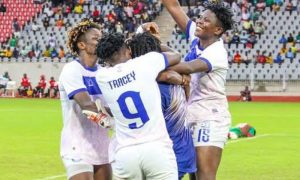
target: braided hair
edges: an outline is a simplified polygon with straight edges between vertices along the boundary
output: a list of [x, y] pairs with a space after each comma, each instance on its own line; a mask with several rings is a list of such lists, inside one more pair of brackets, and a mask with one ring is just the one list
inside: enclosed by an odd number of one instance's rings
[[150, 33], [149, 32], [145, 32], [143, 33], [135, 34], [127, 43], [131, 50], [132, 56], [132, 58], [134, 58], [145, 54], [152, 51], [161, 52], [160, 44], [161, 44], [160, 40], [158, 39]]
[[100, 26], [89, 19], [87, 18], [84, 19], [74, 27], [69, 30], [68, 33], [68, 37], [67, 46], [72, 54], [75, 55], [79, 55], [79, 49], [77, 45], [78, 42], [82, 40], [83, 35], [89, 30], [93, 28], [95, 28], [101, 30]]
[[111, 32], [112, 33], [107, 33], [103, 35], [103, 36], [99, 41], [97, 45], [96, 50], [97, 56], [103, 60], [105, 62], [106, 62], [114, 56], [120, 49], [126, 45], [125, 43], [125, 39], [124, 34]]
[[219, 35], [221, 35], [226, 31], [232, 29], [234, 25], [233, 14], [232, 9], [231, 11], [230, 7], [226, 7], [224, 3], [221, 2], [223, 1], [209, 2], [208, 0], [208, 2], [204, 4], [205, 9], [207, 9], [213, 12], [216, 16], [220, 24], [224, 31]]

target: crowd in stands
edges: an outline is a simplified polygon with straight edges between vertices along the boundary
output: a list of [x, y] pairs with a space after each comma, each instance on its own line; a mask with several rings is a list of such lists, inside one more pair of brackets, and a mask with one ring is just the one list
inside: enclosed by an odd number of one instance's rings
[[[289, 13], [295, 13], [300, 16], [300, 9], [299, 0], [243, 0], [239, 1], [235, 0], [231, 1], [227, 0], [225, 5], [231, 6], [234, 16], [235, 21], [237, 22], [235, 28], [231, 31], [224, 33], [222, 38], [228, 50], [228, 55], [229, 63], [243, 63], [247, 64], [252, 63], [259, 63], [263, 64], [267, 63], [271, 64], [276, 63], [281, 64], [286, 60], [292, 63], [300, 52], [300, 31], [282, 35], [282, 38], [274, 41], [280, 46], [275, 53], [270, 50], [257, 50], [256, 45], [261, 40], [263, 35], [269, 27], [269, 25], [265, 23], [266, 18], [264, 12], [267, 8], [276, 15], [280, 11], [289, 11]], [[187, 15], [192, 19], [198, 18], [198, 15], [203, 9], [201, 1], [197, 6], [188, 9]], [[173, 33], [178, 40], [180, 45], [185, 38], [185, 32], [181, 32], [176, 24]], [[287, 36], [288, 34], [288, 38], [284, 38]], [[294, 23], [299, 23], [299, 21]]]
[[[57, 42], [57, 38], [55, 32], [46, 35], [49, 37], [43, 37], [43, 39], [47, 39], [47, 41], [44, 48], [41, 48], [41, 44], [34, 44], [29, 41], [24, 39], [22, 33], [26, 33], [28, 36], [32, 31], [34, 35], [40, 36], [37, 32], [46, 30], [50, 27], [53, 31], [55, 27], [66, 36], [66, 32], [74, 20], [76, 15], [81, 18], [91, 18], [98, 23], [104, 32], [112, 31], [124, 33], [127, 37], [131, 35], [140, 24], [154, 20], [158, 16], [162, 9], [160, 1], [156, 0], [109, 0], [111, 1], [103, 0], [68, 0], [61, 3], [56, 3], [60, 1], [56, 1], [43, 3], [43, 11], [32, 18], [23, 26], [20, 25], [17, 17], [12, 21], [13, 33], [10, 39], [0, 45], [0, 57], [15, 58], [34, 58], [47, 57], [60, 59], [64, 57], [69, 57], [72, 55], [66, 50], [65, 43]], [[5, 10], [4, 2], [0, 6], [0, 11], [5, 16], [6, 8]], [[38, 17], [43, 19], [41, 21], [37, 21]]]

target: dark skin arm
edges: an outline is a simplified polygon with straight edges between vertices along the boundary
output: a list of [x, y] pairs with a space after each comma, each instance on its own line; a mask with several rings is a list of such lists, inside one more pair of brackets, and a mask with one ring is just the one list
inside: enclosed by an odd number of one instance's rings
[[187, 62], [182, 62], [173, 66], [171, 66], [167, 69], [175, 71], [181, 74], [190, 74], [198, 72], [205, 72], [209, 71], [209, 69], [208, 64], [201, 60], [198, 59]]
[[78, 105], [79, 105], [82, 110], [87, 110], [92, 111], [98, 113], [98, 110], [96, 105], [91, 99], [87, 92], [80, 92], [74, 95], [74, 99]]
[[161, 0], [161, 1], [173, 18], [176, 22], [179, 27], [182, 31], [183, 32], [185, 32], [189, 19], [189, 18], [181, 7], [178, 1], [176, 0]]

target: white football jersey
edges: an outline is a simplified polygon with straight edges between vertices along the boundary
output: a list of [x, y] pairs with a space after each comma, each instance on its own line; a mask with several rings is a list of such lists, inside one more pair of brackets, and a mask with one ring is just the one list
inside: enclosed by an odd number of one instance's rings
[[85, 115], [82, 114], [82, 110], [73, 98], [75, 94], [84, 91], [88, 93], [93, 101], [102, 96], [100, 89], [96, 81], [95, 76], [98, 70], [98, 66], [91, 68], [83, 67], [79, 61], [75, 60], [63, 66], [64, 67], [59, 78], [59, 83], [60, 97], [62, 106], [63, 118], [63, 127], [61, 137], [61, 156], [78, 160], [82, 159], [94, 165], [108, 163], [108, 149], [109, 143], [108, 130], [100, 127], [95, 123], [87, 119]]
[[164, 70], [168, 66], [166, 58], [162, 53], [151, 52], [147, 54], [130, 60], [124, 63], [118, 64], [113, 67], [106, 67], [99, 69], [96, 78], [102, 92], [105, 100], [111, 110], [115, 120], [116, 126], [116, 151], [123, 147], [155, 141], [160, 141], [168, 143], [171, 143], [167, 131], [161, 107], [161, 100], [160, 93], [156, 79], [160, 71]]
[[204, 120], [214, 120], [225, 119], [219, 117], [230, 117], [230, 114], [228, 110], [228, 104], [225, 92], [225, 87], [226, 77], [228, 69], [228, 65], [227, 52], [224, 46], [222, 39], [210, 45], [206, 49], [202, 48], [198, 38], [195, 36], [196, 24], [195, 22], [189, 21], [188, 25], [186, 30], [187, 36], [191, 43], [191, 49], [186, 58], [186, 62], [196, 58], [205, 62], [206, 62], [210, 70], [207, 72], [196, 73], [192, 74], [191, 87], [191, 95], [189, 101], [188, 109], [188, 113], [187, 117], [190, 122], [198, 122]]

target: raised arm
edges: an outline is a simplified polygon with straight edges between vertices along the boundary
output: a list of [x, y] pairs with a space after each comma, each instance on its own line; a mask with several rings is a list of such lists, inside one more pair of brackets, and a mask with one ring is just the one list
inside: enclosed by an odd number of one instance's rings
[[171, 15], [178, 25], [182, 32], [186, 32], [186, 28], [189, 20], [189, 18], [181, 7], [178, 1], [176, 0], [161, 0], [163, 4]]

